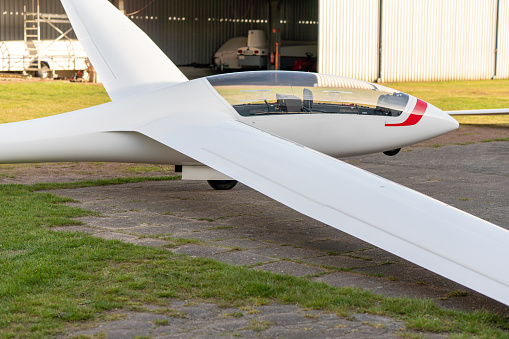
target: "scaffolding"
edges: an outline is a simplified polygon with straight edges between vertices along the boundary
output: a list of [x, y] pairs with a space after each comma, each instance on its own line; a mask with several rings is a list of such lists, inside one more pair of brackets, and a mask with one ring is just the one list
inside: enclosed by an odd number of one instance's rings
[[[49, 76], [50, 72], [54, 78], [56, 68], [71, 69], [76, 69], [76, 63], [77, 59], [73, 44], [69, 34], [73, 29], [66, 14], [55, 14], [41, 13], [40, 10], [39, 0], [32, 0], [32, 10], [29, 12], [24, 6], [24, 39], [27, 58], [24, 60], [23, 71], [25, 75], [29, 72], [37, 73], [39, 77], [45, 78]], [[47, 24], [60, 34], [57, 38], [49, 42], [41, 40], [41, 24]], [[46, 53], [45, 52], [62, 39], [67, 50], [67, 55], [63, 56]], [[64, 31], [57, 26], [57, 24], [69, 24], [70, 27]], [[52, 68], [46, 60], [51, 60]], [[58, 65], [63, 62], [67, 65]]]

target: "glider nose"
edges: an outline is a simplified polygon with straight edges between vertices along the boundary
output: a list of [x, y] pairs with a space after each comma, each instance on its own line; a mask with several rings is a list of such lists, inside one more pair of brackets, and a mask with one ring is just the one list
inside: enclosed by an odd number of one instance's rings
[[437, 135], [441, 135], [455, 130], [459, 128], [459, 123], [453, 118], [448, 114], [444, 112], [438, 108], [430, 104], [428, 104], [426, 111], [424, 115], [425, 121], [427, 121], [427, 125], [432, 125], [433, 130], [436, 131]]

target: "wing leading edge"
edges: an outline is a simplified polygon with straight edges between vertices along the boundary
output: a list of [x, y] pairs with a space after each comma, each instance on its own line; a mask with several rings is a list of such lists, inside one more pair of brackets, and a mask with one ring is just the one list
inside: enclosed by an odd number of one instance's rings
[[[509, 301], [509, 272], [505, 261], [509, 254], [509, 232], [497, 226], [419, 193], [315, 151], [246, 125], [238, 121], [218, 118], [213, 124], [197, 126], [192, 122], [202, 113], [197, 112], [195, 116], [183, 118], [177, 126], [172, 127], [174, 119], [160, 120], [137, 130], [143, 134], [219, 171], [304, 214], [386, 250], [508, 305]], [[210, 117], [214, 115], [213, 110], [201, 114]]]

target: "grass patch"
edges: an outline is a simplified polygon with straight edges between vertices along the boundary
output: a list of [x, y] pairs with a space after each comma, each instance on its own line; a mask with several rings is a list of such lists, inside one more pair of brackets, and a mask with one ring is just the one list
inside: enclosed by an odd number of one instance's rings
[[193, 239], [175, 238], [171, 236], [164, 236], [159, 238], [170, 242], [164, 247], [170, 248], [179, 247], [181, 246], [190, 244], [201, 245], [203, 244], [203, 242], [199, 240]]
[[461, 81], [439, 82], [398, 83], [389, 83], [383, 84], [389, 87], [394, 88], [415, 96], [432, 104], [443, 110], [495, 109], [498, 108], [509, 108], [509, 80], [483, 80], [481, 81]]
[[[408, 93], [428, 102], [445, 111], [460, 110], [473, 110], [486, 109], [509, 108], [509, 80], [483, 80], [481, 81], [462, 81], [440, 82], [398, 83], [388, 83], [383, 85]], [[455, 116], [454, 118], [462, 124], [509, 126], [509, 115], [500, 115], [496, 116]]]
[[103, 179], [93, 180], [79, 181], [67, 183], [39, 183], [27, 186], [30, 190], [35, 191], [45, 190], [64, 189], [72, 189], [90, 187], [98, 186], [121, 185], [119, 184], [136, 183], [150, 181], [157, 181], [178, 180], [182, 179], [180, 175], [174, 176], [150, 177], [129, 177], [119, 178]]
[[509, 141], [509, 138], [497, 138], [493, 139], [485, 139], [481, 141], [481, 142], [485, 143], [499, 141]]
[[462, 291], [454, 291], [449, 293], [443, 298], [446, 299], [462, 297], [467, 297], [469, 295], [468, 292]]
[[157, 319], [153, 321], [154, 324], [158, 326], [165, 326], [169, 324], [169, 320], [167, 319]]
[[215, 227], [208, 228], [205, 230], [216, 230], [227, 229], [231, 229], [235, 227], [232, 226], [219, 226]]
[[[146, 304], [166, 305], [168, 297], [184, 300], [207, 300], [230, 306], [252, 306], [273, 302], [297, 304], [304, 308], [328, 310], [346, 315], [352, 312], [381, 314], [402, 319], [409, 328], [421, 331], [446, 332], [491, 337], [508, 337], [509, 319], [483, 311], [468, 313], [441, 309], [434, 302], [427, 300], [399, 299], [385, 298], [357, 288], [336, 288], [304, 279], [248, 269], [206, 259], [177, 255], [163, 249], [139, 246], [96, 238], [83, 233], [69, 232], [52, 232], [48, 227], [75, 224], [74, 218], [87, 215], [91, 212], [63, 205], [69, 199], [35, 191], [34, 186], [22, 185], [0, 185], [0, 319], [0, 337], [42, 337], [62, 334], [72, 324], [94, 320], [106, 310], [118, 308], [137, 309]], [[261, 331], [271, 324], [253, 323], [252, 328]]]
[[124, 169], [126, 173], [137, 174], [143, 173], [158, 172], [164, 172], [173, 171], [174, 167], [173, 166], [165, 165], [138, 165], [134, 166], [130, 166]]
[[0, 123], [3, 123], [26, 120], [44, 117], [76, 110], [109, 102], [110, 100], [105, 90], [102, 86], [75, 84], [57, 81], [50, 82], [16, 83], [0, 84], [0, 110], [2, 113], [0, 117]]
[[[16, 83], [0, 85], [0, 110], [3, 114], [0, 118], [0, 123], [4, 123], [39, 118], [80, 109], [109, 102], [109, 98], [103, 87], [55, 81], [53, 82]], [[492, 109], [509, 107], [509, 80], [484, 80], [479, 81], [424, 82], [412, 83], [388, 83], [384, 85], [413, 95], [434, 105], [443, 110]], [[509, 116], [501, 115], [497, 116], [456, 116], [455, 118], [462, 124], [509, 126]], [[134, 166], [126, 171], [130, 173], [144, 173], [155, 170], [150, 166]]]
[[509, 115], [496, 115], [498, 116], [492, 115], [474, 115], [470, 116], [454, 116], [453, 118], [457, 120], [460, 124], [464, 125], [468, 125], [479, 126], [490, 128], [509, 127]]
[[269, 327], [274, 324], [268, 321], [260, 320], [256, 320], [254, 319], [250, 321], [250, 325], [248, 328], [256, 332], [260, 332], [269, 328]]
[[0, 178], [14, 178], [14, 176], [10, 174], [5, 173], [1, 171], [0, 172]]
[[223, 314], [222, 317], [225, 318], [229, 318], [231, 317], [236, 318], [240, 318], [244, 316], [245, 315], [241, 312], [239, 311], [235, 311], [237, 312]]

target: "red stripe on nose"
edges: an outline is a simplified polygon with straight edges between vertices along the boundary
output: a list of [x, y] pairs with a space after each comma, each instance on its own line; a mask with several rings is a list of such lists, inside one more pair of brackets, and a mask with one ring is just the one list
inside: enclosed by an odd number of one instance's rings
[[417, 102], [412, 112], [409, 116], [404, 122], [396, 124], [385, 124], [385, 126], [409, 126], [417, 124], [421, 119], [425, 112], [427, 108], [427, 103], [417, 98]]

